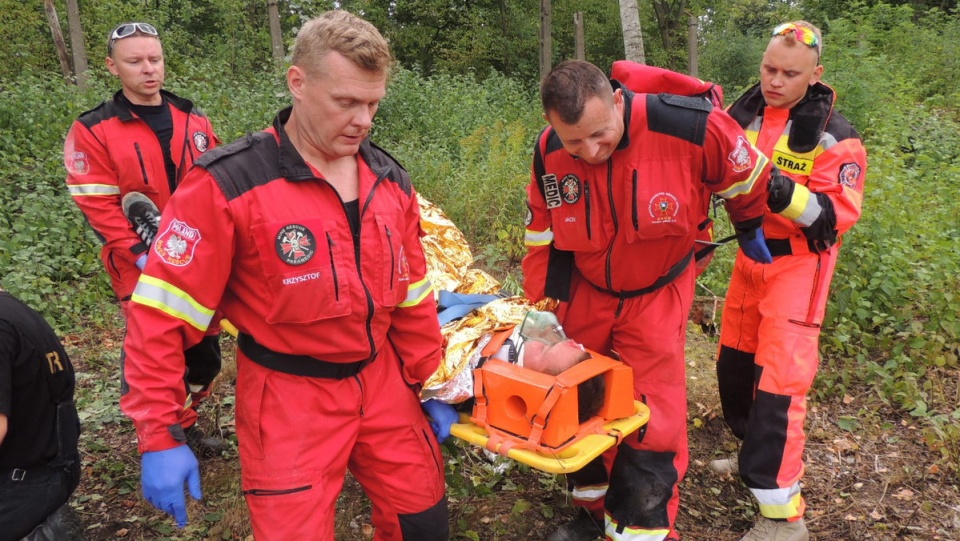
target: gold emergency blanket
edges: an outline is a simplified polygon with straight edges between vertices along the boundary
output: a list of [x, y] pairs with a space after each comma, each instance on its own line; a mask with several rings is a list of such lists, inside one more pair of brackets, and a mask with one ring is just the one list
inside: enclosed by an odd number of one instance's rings
[[[510, 296], [490, 302], [458, 320], [452, 321], [442, 328], [445, 355], [437, 371], [425, 384], [421, 395], [423, 399], [436, 398], [449, 403], [458, 403], [472, 397], [472, 370], [479, 360], [481, 351], [494, 331], [519, 325], [530, 309], [554, 310], [557, 302], [548, 299], [535, 304], [520, 296]], [[463, 234], [441, 209], [418, 194], [421, 214], [421, 226], [426, 235], [420, 240], [425, 252], [429, 278], [435, 289], [472, 294], [499, 294], [501, 284], [483, 270], [471, 268], [474, 262], [470, 246]]]

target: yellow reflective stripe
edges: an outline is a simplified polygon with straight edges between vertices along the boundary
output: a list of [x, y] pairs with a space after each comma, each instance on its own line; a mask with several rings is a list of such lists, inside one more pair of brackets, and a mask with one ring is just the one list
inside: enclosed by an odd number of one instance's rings
[[397, 305], [399, 307], [408, 307], [416, 305], [423, 301], [433, 290], [432, 283], [426, 278], [408, 286], [406, 299]]
[[214, 310], [205, 307], [196, 301], [185, 292], [168, 283], [144, 274], [140, 278], [131, 299], [134, 302], [153, 307], [176, 318], [181, 320], [202, 331], [206, 330], [209, 326], [214, 314]]
[[618, 523], [607, 513], [605, 513], [605, 534], [607, 539], [618, 541], [664, 541], [670, 532], [670, 528], [656, 528], [650, 529], [625, 527], [623, 531], [618, 533]]
[[72, 197], [89, 196], [118, 195], [120, 194], [120, 189], [118, 185], [96, 184], [84, 184], [80, 185], [68, 185], [69, 192]]
[[796, 483], [790, 487], [777, 489], [750, 489], [757, 501], [762, 515], [771, 519], [790, 519], [798, 516], [802, 505], [802, 497], [799, 484]]
[[808, 188], [802, 184], [796, 183], [789, 205], [778, 214], [804, 227], [810, 226], [820, 215], [822, 210], [816, 197], [812, 195]]
[[758, 160], [756, 165], [748, 178], [738, 183], [734, 184], [728, 188], [716, 193], [722, 198], [728, 200], [732, 199], [740, 195], [749, 194], [753, 189], [756, 182], [763, 170], [769, 162], [769, 159], [763, 154], [757, 151]]
[[548, 245], [552, 242], [554, 237], [551, 229], [547, 229], [546, 231], [535, 231], [527, 229], [525, 232], [524, 244], [527, 246], [543, 246]]
[[608, 485], [604, 484], [602, 485], [575, 486], [571, 492], [573, 498], [584, 501], [595, 501], [605, 496], [608, 489]]

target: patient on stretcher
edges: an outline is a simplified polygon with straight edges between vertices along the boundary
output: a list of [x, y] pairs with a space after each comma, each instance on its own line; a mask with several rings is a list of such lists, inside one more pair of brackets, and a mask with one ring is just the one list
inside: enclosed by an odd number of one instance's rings
[[[556, 376], [577, 364], [592, 357], [591, 353], [585, 350], [581, 344], [567, 338], [553, 313], [531, 309], [527, 312], [521, 325], [501, 325], [495, 330], [485, 333], [477, 339], [473, 346], [475, 351], [471, 355], [460, 357], [465, 366], [451, 371], [456, 373], [449, 380], [438, 382], [431, 377], [420, 396], [424, 399], [433, 398], [456, 406], [461, 411], [469, 411], [473, 404], [473, 370], [481, 367], [490, 359], [495, 359], [548, 375]], [[602, 405], [604, 398], [604, 375], [597, 375], [578, 385], [578, 418], [581, 423], [595, 415]]]

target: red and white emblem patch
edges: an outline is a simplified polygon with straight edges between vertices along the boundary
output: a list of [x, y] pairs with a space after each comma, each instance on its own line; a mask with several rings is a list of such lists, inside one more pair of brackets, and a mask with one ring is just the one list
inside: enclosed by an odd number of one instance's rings
[[154, 250], [165, 263], [176, 266], [185, 266], [193, 260], [196, 248], [201, 239], [199, 230], [190, 226], [184, 222], [174, 219], [160, 236], [154, 244]]
[[86, 154], [83, 152], [77, 151], [72, 153], [72, 154], [67, 161], [67, 167], [73, 174], [80, 175], [85, 175], [89, 173], [90, 167]]
[[734, 149], [728, 156], [728, 160], [733, 164], [733, 171], [738, 173], [746, 170], [749, 168], [751, 161], [750, 150], [749, 152], [750, 144], [743, 136], [738, 136], [736, 147]]
[[680, 206], [678, 199], [672, 194], [668, 192], [660, 192], [652, 197], [648, 205], [648, 211], [653, 220], [652, 223], [664, 223], [675, 222]]
[[839, 181], [842, 185], [853, 188], [857, 186], [861, 171], [861, 167], [856, 163], [847, 163], [842, 166], [839, 175]]

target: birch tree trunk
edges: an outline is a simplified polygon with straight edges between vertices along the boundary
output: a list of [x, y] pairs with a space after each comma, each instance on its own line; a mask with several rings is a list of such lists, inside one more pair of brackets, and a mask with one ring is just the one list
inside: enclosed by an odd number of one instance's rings
[[640, 22], [638, 4], [636, 0], [619, 0], [620, 13], [623, 32], [625, 59], [645, 64], [645, 56], [642, 30]]

